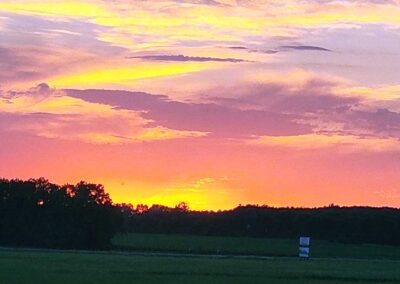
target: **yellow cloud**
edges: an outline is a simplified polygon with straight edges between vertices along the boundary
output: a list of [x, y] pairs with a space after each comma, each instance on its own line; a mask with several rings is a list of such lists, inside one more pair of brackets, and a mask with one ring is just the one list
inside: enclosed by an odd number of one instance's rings
[[351, 96], [358, 96], [362, 97], [366, 99], [381, 100], [395, 100], [400, 99], [400, 85], [385, 85], [387, 86], [369, 87], [353, 87], [342, 89], [337, 90], [337, 94], [343, 94]]
[[[259, 1], [260, 4], [248, 5], [234, 5], [230, 7], [199, 5], [181, 5], [169, 6], [167, 10], [159, 8], [168, 5], [168, 1], [160, 1], [156, 3], [135, 1], [131, 3], [127, 2], [120, 3], [103, 1], [68, 1], [58, 0], [52, 1], [7, 0], [0, 2], [0, 10], [8, 12], [23, 14], [32, 14], [48, 16], [65, 16], [69, 17], [94, 18], [95, 22], [106, 26], [125, 27], [132, 26], [152, 28], [178, 28], [188, 26], [208, 25], [214, 27], [244, 30], [251, 32], [256, 32], [272, 26], [311, 26], [329, 24], [341, 22], [364, 23], [377, 23], [400, 24], [400, 7], [396, 4], [356, 3], [347, 2], [343, 3], [336, 2], [328, 3], [288, 1], [284, 4], [271, 1]], [[196, 31], [196, 27], [191, 30]]]
[[81, 17], [85, 18], [104, 17], [112, 16], [108, 11], [100, 6], [89, 3], [85, 3], [84, 1], [38, 1], [6, 1], [8, 0], [0, 2], [0, 11], [15, 13], [20, 14], [26, 14], [39, 15], [51, 17], [61, 16], [70, 17]]
[[36, 113], [56, 114], [63, 115], [94, 115], [100, 117], [111, 117], [118, 113], [120, 115], [129, 115], [134, 112], [123, 110], [119, 110], [118, 112], [110, 106], [96, 103], [87, 102], [81, 99], [66, 96], [64, 92], [60, 91], [52, 91], [46, 94], [32, 93], [18, 95], [10, 98], [0, 98], [0, 111], [11, 113], [19, 113], [23, 114]]
[[[328, 3], [289, 1], [282, 2], [270, 1], [250, 1], [245, 4], [238, 5], [233, 2], [228, 6], [194, 5], [182, 3], [173, 5], [168, 1], [119, 1], [102, 1], [98, 0], [74, 1], [34, 1], [28, 0], [22, 1], [6, 0], [0, 3], [0, 11], [22, 14], [36, 15], [53, 18], [65, 17], [82, 19], [99, 25], [111, 28], [104, 35], [100, 30], [99, 39], [117, 45], [132, 49], [138, 50], [145, 46], [159, 46], [160, 38], [166, 38], [170, 41], [189, 40], [212, 40], [225, 41], [240, 40], [245, 36], [253, 35], [266, 36], [285, 36], [295, 34], [305, 28], [321, 28], [347, 24], [383, 24], [400, 26], [400, 8], [398, 4], [386, 4], [351, 2], [336, 2]], [[147, 38], [146, 43], [135, 43], [129, 39], [129, 35], [133, 35]]]
[[261, 136], [254, 140], [250, 140], [250, 144], [257, 145], [284, 147], [307, 149], [323, 148], [339, 146], [344, 147], [344, 149], [357, 150], [357, 149], [377, 151], [392, 149], [400, 149], [400, 143], [399, 139], [393, 138], [363, 137], [352, 135], [329, 135], [312, 133], [314, 134], [310, 134], [287, 136]]
[[161, 140], [166, 140], [178, 138], [197, 137], [202, 137], [207, 136], [207, 133], [203, 132], [195, 131], [186, 131], [174, 130], [163, 127], [154, 127], [156, 128], [151, 128], [145, 129], [135, 138], [133, 139], [137, 139], [142, 141]]
[[156, 141], [176, 139], [186, 138], [190, 138], [203, 137], [208, 135], [204, 132], [192, 131], [184, 131], [171, 129], [163, 127], [159, 127], [149, 128], [140, 127], [139, 129], [131, 129], [129, 134], [129, 128], [125, 131], [121, 132], [116, 131], [100, 132], [92, 132], [84, 133], [78, 136], [78, 140], [96, 144], [126, 144], [135, 143], [143, 141]]
[[110, 69], [101, 69], [89, 71], [77, 74], [65, 75], [47, 80], [52, 85], [58, 87], [81, 86], [86, 86], [96, 84], [119, 83], [127, 82], [135, 80], [161, 77], [177, 75], [200, 71], [209, 68], [213, 65], [209, 63], [173, 63], [169, 64], [162, 64], [140, 65], [129, 67]]

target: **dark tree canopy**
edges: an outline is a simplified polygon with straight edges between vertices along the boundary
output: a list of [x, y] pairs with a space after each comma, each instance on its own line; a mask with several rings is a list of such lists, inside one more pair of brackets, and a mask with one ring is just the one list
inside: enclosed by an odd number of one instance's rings
[[43, 178], [25, 181], [0, 179], [0, 243], [4, 245], [31, 246], [57, 248], [104, 248], [110, 245], [111, 237], [120, 229], [122, 219], [118, 210], [113, 204], [109, 196], [105, 191], [103, 186], [89, 183], [81, 182], [76, 185], [70, 185], [58, 186]]

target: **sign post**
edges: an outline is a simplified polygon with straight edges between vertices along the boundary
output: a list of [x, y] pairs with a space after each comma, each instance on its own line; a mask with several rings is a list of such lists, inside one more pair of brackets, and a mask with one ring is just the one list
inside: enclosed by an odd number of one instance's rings
[[309, 258], [310, 254], [310, 237], [300, 237], [299, 240], [299, 257], [301, 258], [305, 258], [305, 259]]

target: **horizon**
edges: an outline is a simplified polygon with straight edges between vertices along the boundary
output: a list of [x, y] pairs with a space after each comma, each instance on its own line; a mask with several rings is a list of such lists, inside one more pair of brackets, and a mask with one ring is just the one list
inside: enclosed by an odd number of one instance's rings
[[[238, 204], [234, 206], [221, 209], [195, 209], [191, 208], [190, 203], [183, 201], [171, 205], [161, 204], [155, 203], [151, 204], [127, 202], [115, 202], [110, 195], [111, 204], [115, 206], [130, 206], [134, 210], [143, 210], [144, 205], [146, 209], [142, 212], [150, 210], [154, 207], [162, 207], [173, 210], [176, 209], [181, 209], [183, 205], [186, 208], [185, 211], [192, 212], [210, 212], [214, 213], [221, 212], [233, 211], [239, 208], [250, 207], [260, 208], [279, 209], [293, 209], [316, 210], [330, 208], [338, 208], [342, 209], [357, 208], [386, 209], [391, 209], [400, 210], [400, 206], [381, 206], [359, 205], [355, 204], [351, 205], [343, 205], [332, 203], [323, 205], [313, 206], [294, 206], [290, 205], [280, 206], [276, 206], [264, 203], [265, 204], [250, 203], [242, 204]], [[101, 184], [94, 182], [90, 182], [82, 180], [78, 182], [74, 183], [69, 182], [62, 184], [57, 184], [43, 177], [23, 179], [17, 178], [8, 178], [0, 177], [0, 182], [1, 180], [12, 181], [19, 181], [23, 182], [36, 181], [43, 179], [45, 181], [60, 187], [69, 186], [74, 186], [82, 182], [88, 184], [99, 185], [103, 187], [106, 194], [110, 194], [109, 193], [106, 188]]]
[[400, 203], [400, 81], [397, 74], [400, 69], [400, 1], [349, 1], [313, 0], [309, 1], [197, 0], [126, 1], [84, 0], [4, 0], [0, 4], [0, 148], [0, 177], [26, 179], [43, 176], [57, 184], [76, 183], [82, 180], [102, 184], [115, 203], [174, 206], [185, 201], [192, 210], [230, 210], [241, 204], [267, 204], [272, 207], [361, 206], [398, 208]]
[[[384, 206], [353, 205], [341, 206], [341, 205], [332, 203], [324, 205], [312, 207], [296, 206], [274, 206], [267, 204], [238, 204], [234, 207], [222, 209], [191, 209], [189, 202], [181, 201], [174, 205], [166, 205], [154, 203], [154, 204], [131, 203], [127, 203], [123, 202], [119, 203], [114, 201], [110, 195], [110, 201], [113, 206], [129, 206], [133, 210], [139, 213], [142, 213], [153, 209], [162, 208], [166, 209], [171, 210], [177, 209], [189, 212], [206, 212], [215, 213], [233, 211], [242, 208], [252, 207], [257, 208], [279, 209], [302, 210], [317, 210], [331, 208], [349, 209], [356, 208], [381, 209], [389, 209], [400, 210], [400, 206], [396, 207]], [[30, 178], [25, 180], [17, 178], [7, 179], [0, 176], [0, 181], [4, 181], [33, 182], [42, 180], [51, 184], [55, 185], [61, 189], [66, 186], [74, 186], [80, 183], [91, 185], [98, 185], [104, 188], [104, 192], [108, 195], [107, 189], [101, 184], [93, 182], [88, 182], [82, 180], [75, 184], [71, 183], [59, 184], [55, 184], [43, 177], [35, 178]]]

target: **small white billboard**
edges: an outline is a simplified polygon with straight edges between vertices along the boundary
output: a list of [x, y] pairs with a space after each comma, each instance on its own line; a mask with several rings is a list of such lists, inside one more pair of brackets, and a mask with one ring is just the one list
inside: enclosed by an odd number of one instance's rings
[[300, 237], [299, 242], [299, 257], [304, 258], [309, 258], [310, 254], [310, 237]]
[[307, 247], [310, 246], [310, 237], [300, 237], [299, 241], [299, 245], [303, 247]]
[[307, 247], [300, 247], [299, 250], [299, 257], [303, 258], [307, 258], [309, 257], [310, 249]]

